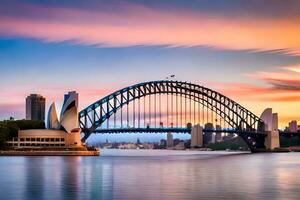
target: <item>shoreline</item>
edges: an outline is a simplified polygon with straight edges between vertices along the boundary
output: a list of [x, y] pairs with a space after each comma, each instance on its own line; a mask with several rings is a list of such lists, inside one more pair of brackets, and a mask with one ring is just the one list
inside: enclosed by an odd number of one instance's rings
[[36, 150], [28, 151], [17, 150], [19, 151], [14, 150], [11, 150], [7, 151], [0, 151], [0, 156], [98, 156], [100, 155], [100, 151], [67, 151], [61, 150], [63, 151], [53, 150], [42, 151]]

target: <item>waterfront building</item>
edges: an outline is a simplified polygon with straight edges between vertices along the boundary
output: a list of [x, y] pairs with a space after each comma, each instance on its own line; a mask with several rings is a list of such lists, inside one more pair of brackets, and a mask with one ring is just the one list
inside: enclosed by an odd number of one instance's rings
[[202, 127], [198, 124], [194, 126], [193, 125], [191, 132], [191, 147], [201, 147], [203, 144], [203, 127]]
[[178, 138], [175, 138], [173, 141], [173, 146], [175, 146], [181, 142], [182, 141]]
[[154, 144], [143, 142], [145, 143], [141, 144], [141, 147], [144, 149], [154, 149]]
[[[220, 132], [216, 132], [215, 135], [215, 141], [217, 142], [221, 142], [222, 140], [222, 133]], [[222, 130], [221, 126], [220, 125], [216, 125], [216, 130]]]
[[166, 148], [167, 144], [167, 141], [165, 139], [161, 139], [159, 143], [159, 146], [162, 148]]
[[211, 136], [211, 142], [209, 143], [215, 143], [216, 141], [216, 137], [215, 133], [212, 133]]
[[54, 104], [51, 105], [49, 111], [47, 124], [49, 129], [41, 129], [23, 130], [19, 130], [18, 137], [12, 140], [7, 142], [9, 146], [16, 148], [32, 148], [53, 147], [74, 148], [78, 148], [83, 147], [81, 142], [80, 135], [81, 130], [78, 127], [78, 94], [75, 92], [69, 92], [65, 97], [61, 113], [61, 121], [59, 122], [57, 118]]
[[26, 120], [35, 120], [44, 121], [45, 119], [45, 103], [46, 101], [44, 97], [38, 94], [30, 94], [30, 95], [26, 97]]
[[127, 143], [123, 144], [120, 144], [118, 147], [118, 149], [138, 149], [138, 148], [137, 144], [133, 143]]
[[[205, 144], [214, 143], [215, 141], [215, 137], [214, 133], [210, 132], [204, 132], [203, 139], [203, 143]], [[212, 123], [206, 123], [205, 125], [205, 129], [208, 130], [214, 130], [214, 127]]]
[[289, 122], [288, 131], [291, 132], [296, 133], [298, 129], [297, 122], [296, 120], [291, 120], [293, 121]]
[[184, 150], [185, 149], [185, 145], [183, 141], [180, 141], [178, 144], [174, 145], [174, 150]]
[[80, 134], [76, 134], [77, 130], [70, 134], [65, 132], [61, 130], [52, 130], [44, 129], [42, 130], [38, 129], [34, 129], [32, 130], [20, 130], [18, 133], [18, 137], [13, 139], [13, 141], [9, 141], [7, 142], [9, 146], [17, 148], [38, 148], [47, 147], [45, 148], [52, 147], [78, 147], [81, 143], [80, 138]]
[[168, 132], [167, 135], [167, 147], [173, 147], [174, 145], [173, 140], [173, 136], [171, 132]]

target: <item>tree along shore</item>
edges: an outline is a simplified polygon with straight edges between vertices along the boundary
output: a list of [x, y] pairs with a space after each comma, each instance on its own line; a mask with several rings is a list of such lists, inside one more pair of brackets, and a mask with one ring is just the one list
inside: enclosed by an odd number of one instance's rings
[[0, 121], [0, 150], [4, 150], [6, 147], [6, 141], [11, 140], [12, 140], [13, 137], [17, 137], [18, 136], [18, 132], [19, 130], [36, 129], [45, 129], [45, 124], [43, 121], [25, 120], [3, 120], [5, 121]]

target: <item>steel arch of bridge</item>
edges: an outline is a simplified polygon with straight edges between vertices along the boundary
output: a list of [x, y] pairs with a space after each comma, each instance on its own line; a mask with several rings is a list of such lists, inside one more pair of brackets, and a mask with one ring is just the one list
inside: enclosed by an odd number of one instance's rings
[[[125, 105], [127, 105], [132, 101], [149, 95], [158, 94], [168, 94], [183, 95], [187, 98], [192, 99], [197, 102], [208, 108], [226, 121], [231, 127], [237, 131], [249, 132], [253, 133], [263, 129], [264, 125], [262, 120], [250, 111], [231, 99], [211, 89], [199, 85], [186, 82], [166, 80], [162, 80], [160, 81], [155, 81], [145, 82], [130, 86], [117, 91], [103, 98], [84, 109], [79, 114], [79, 124], [84, 134], [82, 141], [86, 141], [89, 136], [108, 119]], [[257, 142], [257, 135], [253, 140], [253, 134], [245, 134], [240, 135], [250, 146], [253, 141]], [[262, 145], [261, 141], [260, 147]]]

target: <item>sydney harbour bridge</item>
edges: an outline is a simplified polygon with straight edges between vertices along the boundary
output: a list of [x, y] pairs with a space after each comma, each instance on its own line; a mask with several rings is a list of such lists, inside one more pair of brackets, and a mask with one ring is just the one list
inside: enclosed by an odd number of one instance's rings
[[267, 135], [265, 122], [259, 117], [238, 103], [214, 90], [199, 85], [186, 82], [167, 80], [160, 81], [155, 81], [145, 82], [126, 87], [106, 96], [79, 112], [79, 125], [83, 134], [82, 141], [85, 142], [91, 134], [98, 133], [133, 133], [137, 132], [154, 133], [169, 132], [186, 133], [190, 133], [193, 126], [197, 124], [203, 125], [209, 123], [213, 125], [212, 127], [219, 127], [218, 129], [204, 127], [203, 133], [211, 132], [218, 133], [236, 134], [244, 140], [252, 152], [257, 150], [266, 148], [265, 141]]

